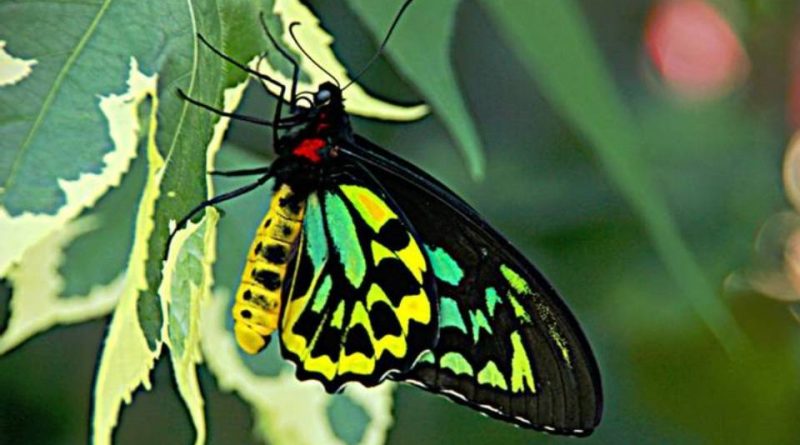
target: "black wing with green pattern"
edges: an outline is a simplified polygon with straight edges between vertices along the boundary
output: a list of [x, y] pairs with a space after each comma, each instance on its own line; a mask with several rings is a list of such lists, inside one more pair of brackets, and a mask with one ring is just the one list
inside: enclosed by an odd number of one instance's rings
[[408, 371], [423, 353], [430, 351], [437, 341], [439, 315], [436, 296], [435, 275], [424, 251], [424, 245], [405, 217], [368, 174], [353, 164], [343, 162], [327, 171], [325, 185], [308, 197], [297, 259], [292, 268], [281, 319], [281, 343], [283, 355], [295, 364], [297, 377], [302, 380], [312, 379], [321, 382], [329, 392], [335, 392], [349, 382], [359, 382], [366, 386], [374, 386], [391, 374]]
[[412, 165], [361, 138], [357, 138], [356, 145], [342, 150], [376, 178], [422, 239], [435, 273], [440, 315], [439, 340], [432, 353], [424, 355], [412, 370], [395, 378], [447, 396], [455, 401], [472, 407], [486, 414], [527, 427], [559, 434], [589, 435], [600, 420], [602, 409], [602, 394], [598, 368], [588, 343], [577, 322], [557, 293], [537, 269], [472, 209], [442, 184]]

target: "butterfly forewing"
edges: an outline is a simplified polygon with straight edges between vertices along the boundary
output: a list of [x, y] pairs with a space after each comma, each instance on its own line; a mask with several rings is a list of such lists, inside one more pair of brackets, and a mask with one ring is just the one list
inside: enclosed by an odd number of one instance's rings
[[299, 254], [294, 264], [292, 284], [286, 293], [287, 299], [282, 317], [281, 336], [284, 356], [296, 364], [298, 378], [320, 380], [331, 393], [350, 381], [358, 381], [368, 386], [375, 385], [392, 373], [407, 371], [423, 353], [433, 347], [437, 333], [438, 311], [433, 271], [424, 253], [424, 247], [403, 217], [368, 184], [353, 181], [343, 174], [340, 182], [311, 194], [308, 198]]
[[440, 311], [439, 341], [431, 354], [426, 354], [414, 368], [398, 378], [446, 395], [454, 400], [474, 407], [490, 415], [525, 426], [553, 432], [581, 435], [590, 433], [599, 421], [602, 404], [598, 369], [589, 346], [578, 324], [555, 291], [538, 271], [507, 241], [478, 217], [476, 213], [442, 185], [419, 170], [365, 141], [360, 141], [352, 153], [371, 175], [380, 178], [382, 187], [404, 213], [425, 244], [425, 249], [435, 272]]

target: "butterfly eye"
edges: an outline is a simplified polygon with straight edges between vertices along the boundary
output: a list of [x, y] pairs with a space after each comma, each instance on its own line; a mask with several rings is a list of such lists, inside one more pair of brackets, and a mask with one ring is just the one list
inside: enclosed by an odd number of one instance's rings
[[325, 103], [331, 99], [331, 93], [329, 90], [325, 89], [321, 89], [315, 94], [314, 98], [317, 105], [321, 105]]

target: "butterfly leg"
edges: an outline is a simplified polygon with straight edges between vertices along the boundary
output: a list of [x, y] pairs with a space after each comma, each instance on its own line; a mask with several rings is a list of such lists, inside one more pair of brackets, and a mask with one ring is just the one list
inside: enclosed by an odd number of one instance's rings
[[207, 207], [216, 205], [247, 193], [257, 188], [262, 185], [274, 176], [273, 172], [269, 171], [254, 182], [229, 192], [216, 196], [201, 203], [196, 206], [191, 210], [182, 219], [178, 221], [174, 229], [168, 236], [164, 259], [167, 258], [171, 242], [174, 236], [179, 230], [183, 229], [188, 222]]
[[182, 90], [178, 89], [178, 94], [182, 100], [185, 100], [195, 105], [219, 115], [260, 125], [268, 126], [276, 128], [281, 125], [276, 126], [273, 122], [249, 116], [233, 113], [223, 111], [190, 97]]
[[271, 167], [257, 167], [259, 168], [245, 169], [225, 171], [213, 171], [207, 173], [210, 175], [228, 177], [249, 176], [251, 175], [264, 174], [268, 173]]
[[[254, 70], [235, 60], [212, 45], [201, 35], [198, 33], [198, 37], [204, 45], [217, 55], [235, 66], [259, 79], [260, 83], [268, 94], [273, 95], [267, 86], [267, 82], [279, 88], [279, 92], [276, 96], [278, 103], [273, 122], [278, 124], [281, 123], [281, 112], [283, 103], [285, 103], [284, 95], [285, 91], [285, 85], [273, 78], [258, 71]], [[278, 129], [279, 125], [273, 125], [273, 144], [277, 144], [278, 138]], [[259, 66], [265, 55], [262, 55], [258, 63]], [[280, 52], [285, 55], [281, 48], [277, 47]], [[295, 70], [297, 73], [297, 67], [295, 63]], [[270, 39], [274, 42], [270, 34]]]
[[[235, 60], [215, 47], [206, 40], [201, 34], [197, 34], [199, 40], [213, 52], [220, 57], [244, 71], [256, 77], [262, 81], [268, 82], [274, 85], [278, 88], [285, 89], [284, 85], [275, 79], [260, 72], [252, 69], [245, 65]], [[278, 96], [278, 100], [283, 101], [283, 95]]]

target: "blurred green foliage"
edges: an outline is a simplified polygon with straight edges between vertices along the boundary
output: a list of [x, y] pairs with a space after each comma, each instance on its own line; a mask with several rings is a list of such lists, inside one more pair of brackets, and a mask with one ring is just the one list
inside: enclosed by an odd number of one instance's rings
[[[643, 52], [642, 34], [653, 1], [578, 1], [570, 19], [582, 27], [577, 31], [597, 48], [597, 62], [614, 94], [594, 92], [592, 105], [572, 112], [552, 83], [568, 77], [579, 93], [593, 70], [559, 71], [559, 39], [547, 40], [555, 56], [549, 57], [533, 38], [558, 36], [563, 30], [531, 16], [527, 29], [521, 13], [514, 16], [487, 2], [462, 1], [456, 14], [451, 57], [467, 105], [485, 148], [485, 180], [475, 183], [437, 115], [406, 125], [354, 119], [357, 131], [426, 169], [458, 192], [527, 254], [555, 283], [584, 326], [600, 362], [606, 400], [604, 421], [586, 443], [798, 443], [797, 413], [800, 409], [800, 347], [797, 323], [782, 304], [752, 293], [727, 294], [722, 291], [725, 276], [748, 265], [755, 232], [768, 216], [787, 207], [780, 188], [780, 161], [790, 132], [785, 123], [788, 43], [800, 11], [793, 0], [720, 0], [712, 2], [729, 16], [750, 57], [753, 71], [745, 85], [720, 99], [692, 104], [676, 99], [655, 83]], [[0, 443], [86, 443], [93, 364], [103, 335], [102, 322], [45, 333], [0, 360]], [[394, 427], [389, 438], [390, 444], [567, 443], [572, 441], [514, 428], [408, 386], [397, 391]], [[190, 423], [172, 388], [166, 363], [155, 372], [155, 392], [137, 395], [133, 407], [123, 411], [117, 443], [188, 443], [192, 436]], [[255, 192], [223, 207], [217, 269], [217, 285], [234, 289], [250, 236], [268, 202]], [[368, 28], [343, 3], [312, 1], [312, 5], [336, 40], [335, 48], [353, 72], [370, 57], [376, 46]], [[209, 443], [249, 443], [251, 424], [247, 408], [230, 395], [220, 394], [207, 374], [200, 375], [208, 403]], [[220, 157], [219, 168], [245, 167], [271, 159], [269, 130], [234, 121]], [[424, 98], [383, 58], [361, 79], [370, 91], [403, 103], [419, 102]], [[107, 244], [114, 247], [118, 233], [129, 231], [132, 218], [111, 195], [94, 210], [104, 218]], [[240, 112], [262, 116], [273, 104], [261, 90], [250, 88]], [[709, 304], [735, 327], [720, 329], [705, 312]], [[624, 126], [606, 125], [609, 110], [626, 114]], [[77, 242], [67, 255], [86, 255], [95, 247]], [[235, 188], [236, 180], [216, 183], [219, 191]], [[655, 232], [666, 223], [671, 234], [660, 240]], [[599, 144], [591, 125], [611, 142]], [[131, 175], [142, 175], [144, 169], [136, 164]], [[80, 278], [69, 285], [82, 290]], [[88, 271], [64, 271], [79, 276]]]

